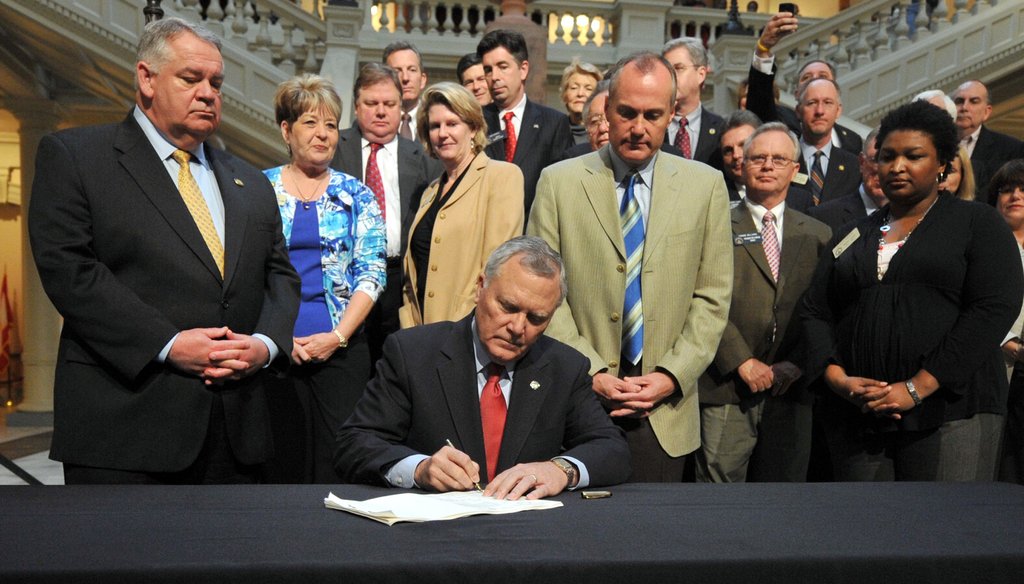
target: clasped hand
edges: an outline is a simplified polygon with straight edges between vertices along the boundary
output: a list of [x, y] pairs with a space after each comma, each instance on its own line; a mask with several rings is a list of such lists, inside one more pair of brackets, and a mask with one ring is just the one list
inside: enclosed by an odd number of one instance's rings
[[[567, 487], [568, 477], [551, 461], [540, 462], [519, 464], [496, 475], [483, 491], [483, 495], [500, 499], [516, 500], [524, 496], [528, 499], [536, 499], [556, 495]], [[467, 454], [455, 448], [445, 445], [431, 456], [418, 464], [414, 472], [415, 483], [421, 488], [440, 492], [473, 490], [480, 481], [480, 466]]]
[[662, 401], [674, 393], [676, 389], [675, 381], [668, 375], [657, 370], [644, 376], [619, 378], [607, 373], [598, 373], [593, 376], [592, 386], [610, 416], [642, 418], [649, 416], [651, 411]]
[[897, 420], [901, 419], [901, 413], [912, 409], [915, 405], [907, 389], [905, 382], [891, 383], [863, 377], [848, 376], [842, 368], [836, 365], [830, 365], [825, 371], [825, 379], [832, 391], [860, 408], [863, 413], [872, 413], [880, 417], [887, 417]]
[[339, 347], [338, 337], [330, 332], [319, 333], [303, 337], [293, 337], [292, 359], [295, 364], [300, 365], [310, 363], [321, 363], [329, 359]]
[[233, 332], [227, 326], [217, 328], [202, 328], [183, 330], [177, 336], [167, 356], [167, 361], [177, 368], [187, 373], [201, 377], [207, 385], [221, 384], [231, 380], [239, 380], [253, 374], [265, 365], [269, 358], [269, 351], [262, 341], [251, 336]]

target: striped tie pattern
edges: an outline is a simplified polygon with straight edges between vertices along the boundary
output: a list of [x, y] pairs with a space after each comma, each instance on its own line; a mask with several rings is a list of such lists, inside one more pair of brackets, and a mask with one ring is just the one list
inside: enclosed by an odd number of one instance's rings
[[821, 158], [823, 153], [819, 150], [814, 153], [814, 161], [811, 170], [811, 186], [813, 202], [814, 205], [818, 205], [820, 202], [822, 194], [823, 180], [824, 175], [821, 164]]
[[178, 180], [179, 191], [215, 262], [222, 277], [224, 276], [224, 252], [223, 245], [217, 232], [205, 199], [190, 169], [189, 164], [192, 155], [186, 151], [178, 149], [172, 154], [172, 158], [180, 165]]
[[780, 250], [775, 223], [776, 218], [771, 211], [767, 211], [763, 217], [761, 234], [763, 246], [773, 278], [778, 281], [780, 261]]
[[641, 286], [641, 268], [645, 236], [643, 218], [635, 194], [635, 185], [638, 175], [634, 172], [629, 175], [628, 182], [620, 207], [620, 215], [627, 259], [626, 264], [626, 282], [622, 339], [622, 353], [624, 358], [634, 365], [641, 361], [643, 346], [643, 320]]

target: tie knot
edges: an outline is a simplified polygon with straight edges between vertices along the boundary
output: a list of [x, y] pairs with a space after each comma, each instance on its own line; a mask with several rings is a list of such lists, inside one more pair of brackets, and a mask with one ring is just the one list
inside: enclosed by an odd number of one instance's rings
[[176, 149], [172, 154], [172, 158], [181, 165], [183, 166], [189, 163], [191, 159], [192, 155], [188, 152], [180, 149]]
[[774, 223], [776, 219], [774, 215], [771, 211], [767, 211], [764, 216], [763, 219], [763, 223], [766, 224]]
[[819, 161], [823, 154], [824, 153], [820, 150], [816, 150], [818, 151], [815, 151], [814, 156], [816, 162]]
[[372, 153], [375, 153], [379, 151], [383, 146], [382, 144], [370, 142], [369, 145], [370, 148]]
[[514, 117], [514, 112], [511, 111], [504, 113], [503, 118], [506, 123], [511, 123], [511, 122]]
[[681, 118], [680, 123], [681, 127], [685, 127], [684, 128], [688, 126], [688, 118], [684, 116], [684, 117]]

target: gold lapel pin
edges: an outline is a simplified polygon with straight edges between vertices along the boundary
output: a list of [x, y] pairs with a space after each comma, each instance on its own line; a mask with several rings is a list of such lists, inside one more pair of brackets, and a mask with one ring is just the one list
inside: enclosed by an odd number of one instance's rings
[[710, 130], [709, 128], [709, 134], [714, 135], [716, 134], [716, 130], [715, 128], [711, 128]]
[[245, 186], [243, 181], [242, 180], [238, 178], [234, 178], [233, 180], [236, 185], [240, 187], [244, 187]]
[[540, 388], [540, 384], [538, 381], [534, 380], [530, 382], [530, 386], [532, 390], [536, 390]]
[[839, 165], [838, 169], [841, 171], [845, 171], [845, 166], [843, 165]]

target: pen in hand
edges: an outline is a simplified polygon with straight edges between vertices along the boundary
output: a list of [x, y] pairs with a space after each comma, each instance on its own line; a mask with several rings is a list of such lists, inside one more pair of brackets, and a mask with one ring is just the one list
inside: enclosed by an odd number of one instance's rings
[[[483, 490], [479, 482], [475, 482], [474, 485], [477, 491], [479, 492], [483, 492]], [[446, 441], [447, 445], [454, 449], [458, 450], [454, 445], [450, 439], [446, 439]]]

